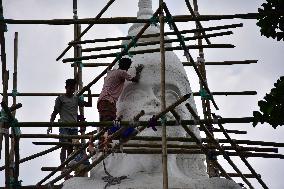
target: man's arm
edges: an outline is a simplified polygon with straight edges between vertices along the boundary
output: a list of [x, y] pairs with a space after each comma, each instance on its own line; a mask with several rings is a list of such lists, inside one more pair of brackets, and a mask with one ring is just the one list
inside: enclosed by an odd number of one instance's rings
[[144, 67], [144, 66], [140, 64], [134, 69], [136, 69], [136, 73], [135, 77], [134, 77], [130, 80], [133, 82], [139, 82], [141, 73]]
[[[57, 109], [54, 108], [53, 112], [52, 113], [50, 118], [50, 122], [53, 123], [55, 120], [57, 114], [59, 113]], [[52, 133], [52, 127], [50, 127], [52, 126], [48, 127], [47, 132], [47, 134]]]
[[88, 89], [88, 101], [86, 102], [84, 101], [83, 105], [86, 107], [92, 107], [92, 100], [91, 91], [92, 90]]

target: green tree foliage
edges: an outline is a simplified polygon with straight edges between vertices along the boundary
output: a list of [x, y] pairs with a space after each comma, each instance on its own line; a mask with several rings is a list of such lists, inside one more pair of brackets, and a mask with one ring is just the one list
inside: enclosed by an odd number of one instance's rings
[[284, 42], [284, 0], [267, 0], [267, 3], [263, 3], [262, 6], [264, 8], [259, 8], [258, 10], [259, 14], [257, 20], [258, 18], [258, 21], [256, 25], [260, 27], [261, 29], [260, 28], [261, 35], [263, 35], [267, 37], [267, 38], [271, 37], [274, 39], [276, 38], [278, 41], [283, 40]]
[[254, 119], [253, 126], [255, 127], [259, 122], [263, 124], [265, 122], [269, 123], [274, 129], [278, 126], [280, 126], [284, 125], [284, 76], [281, 76], [274, 85], [276, 87], [271, 89], [271, 92], [264, 97], [264, 100], [260, 100], [258, 103], [261, 112], [257, 111], [253, 112]]

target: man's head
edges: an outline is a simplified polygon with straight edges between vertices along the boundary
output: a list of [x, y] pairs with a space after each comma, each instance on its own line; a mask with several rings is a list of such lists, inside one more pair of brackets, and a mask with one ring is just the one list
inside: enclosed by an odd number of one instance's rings
[[127, 58], [122, 58], [121, 60], [120, 58], [119, 65], [119, 69], [126, 70], [128, 70], [130, 67], [132, 62], [131, 59]]
[[73, 95], [74, 91], [75, 93], [76, 80], [74, 79], [68, 79], [67, 78], [65, 87], [66, 91], [66, 94], [69, 96]]

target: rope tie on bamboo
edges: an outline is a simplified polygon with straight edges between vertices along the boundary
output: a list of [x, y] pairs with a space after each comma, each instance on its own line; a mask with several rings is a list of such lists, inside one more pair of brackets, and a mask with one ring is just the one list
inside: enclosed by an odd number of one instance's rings
[[130, 36], [132, 40], [131, 39], [131, 43], [133, 43], [133, 47], [136, 48], [137, 47], [137, 43], [135, 41], [135, 36]]
[[126, 44], [122, 45], [124, 46], [124, 50], [127, 50], [127, 54], [131, 59], [133, 56], [130, 52], [128, 48], [128, 45]]
[[116, 57], [119, 61], [122, 57], [122, 54], [118, 52], [116, 53]]
[[157, 25], [159, 24], [156, 24], [160, 21], [159, 20], [157, 16], [152, 16], [150, 19], [150, 25], [158, 26]]
[[9, 119], [7, 115], [3, 109], [2, 109], [0, 113], [0, 121], [3, 122], [9, 122]]
[[[7, 32], [8, 31], [7, 26], [7, 24], [5, 23], [3, 24], [4, 28], [3, 26], [4, 32]], [[2, 14], [0, 17], [0, 21], [3, 21], [4, 23], [4, 18]]]
[[15, 97], [19, 94], [17, 91], [17, 89], [13, 89], [12, 92], [12, 96]]
[[78, 97], [80, 101], [84, 101], [84, 97], [85, 96], [82, 95], [78, 96]]
[[158, 131], [157, 130], [156, 126], [158, 125], [157, 121], [155, 117], [155, 115], [153, 115], [151, 119], [150, 117], [150, 121], [149, 119], [147, 128], [151, 127], [154, 131]]
[[[19, 136], [21, 133], [20, 127], [18, 127], [18, 120], [16, 118], [12, 118], [11, 121], [8, 117], [8, 116], [2, 108], [1, 113], [0, 121], [2, 122], [5, 122], [9, 124], [13, 129], [15, 133], [13, 133], [17, 136]], [[4, 132], [6, 132], [5, 130]]]
[[15, 133], [13, 133], [17, 136], [20, 136], [21, 135], [21, 131], [19, 125], [18, 127], [19, 123], [18, 125], [18, 120], [15, 118], [13, 118], [10, 122], [10, 126], [13, 128]]
[[166, 16], [165, 18], [165, 22], [168, 23], [170, 30], [174, 30], [172, 23], [173, 23], [173, 18], [170, 14], [170, 16]]
[[19, 181], [14, 178], [15, 177], [10, 177], [10, 184], [9, 182], [10, 188], [17, 188], [15, 189], [21, 188], [22, 185], [20, 184], [24, 181], [21, 180]]
[[162, 115], [160, 119], [161, 119], [161, 123], [164, 125], [166, 125], [167, 121], [167, 119], [166, 115]]
[[84, 65], [80, 59], [79, 61], [75, 61], [74, 63], [81, 68], [85, 67], [84, 66]]
[[207, 91], [203, 88], [199, 91], [201, 98], [208, 100], [212, 100], [212, 95], [207, 93]]

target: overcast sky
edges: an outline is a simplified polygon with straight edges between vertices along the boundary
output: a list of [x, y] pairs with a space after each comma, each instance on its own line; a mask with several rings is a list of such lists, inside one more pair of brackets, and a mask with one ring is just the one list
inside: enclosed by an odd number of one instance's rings
[[[212, 105], [212, 111], [224, 117], [251, 117], [254, 110], [258, 110], [257, 101], [263, 98], [265, 94], [269, 92], [278, 78], [284, 74], [283, 57], [284, 47], [283, 43], [261, 36], [255, 20], [232, 19], [219, 21], [203, 22], [203, 27], [236, 23], [243, 23], [244, 27], [231, 30], [235, 33], [230, 36], [211, 38], [212, 43], [224, 43], [236, 45], [235, 49], [205, 49], [205, 61], [254, 60], [258, 60], [258, 64], [225, 66], [207, 66], [208, 83], [211, 91], [239, 91], [254, 90], [259, 93], [255, 96], [216, 96], [215, 98], [220, 110], [216, 112]], [[69, 65], [55, 60], [73, 38], [73, 26], [25, 25], [8, 25], [8, 31], [5, 35], [6, 41], [7, 67], [10, 71], [9, 93], [12, 89], [13, 49], [14, 32], [19, 32], [18, 84], [18, 92], [64, 92], [64, 83], [66, 79], [73, 77], [73, 70]], [[72, 0], [4, 0], [4, 17], [14, 19], [41, 19], [72, 18]], [[257, 8], [261, 6], [264, 0], [249, 1], [245, 0], [199, 0], [199, 14], [229, 14], [253, 12], [257, 12]], [[23, 107], [17, 111], [17, 120], [22, 121], [48, 121], [54, 105], [54, 97], [18, 97], [18, 102], [22, 103]], [[272, 189], [283, 189], [284, 160], [275, 159], [247, 158], [253, 166], [257, 173], [261, 174], [264, 181]], [[20, 179], [23, 180], [23, 185], [34, 185], [48, 173], [40, 171], [42, 166], [59, 166], [59, 150], [43, 157], [20, 165]], [[232, 135], [232, 137], [241, 139], [283, 142], [283, 128], [272, 129], [269, 125], [259, 125], [254, 129], [251, 124], [225, 124], [226, 128], [231, 129], [248, 130], [248, 135]], [[120, 36], [125, 36], [131, 24], [123, 25], [95, 25], [83, 39], [102, 38]], [[138, 0], [117, 0], [102, 17], [135, 16], [138, 10]], [[106, 4], [107, 0], [79, 0], [78, 11], [79, 18], [95, 17]], [[49, 141], [46, 139], [42, 140], [38, 139], [31, 140], [22, 138], [20, 145], [20, 153], [22, 158], [48, 148], [44, 146], [34, 146], [31, 141]], [[168, 6], [173, 15], [184, 15], [189, 13], [183, 0], [166, 0]], [[83, 79], [85, 86], [105, 68], [85, 68]], [[93, 108], [86, 108], [86, 117], [88, 121], [95, 121], [99, 119], [96, 107], [96, 99], [93, 99]], [[187, 67], [188, 77], [194, 92], [199, 90], [198, 80], [192, 68]], [[24, 133], [45, 133], [47, 128], [30, 128], [21, 130]], [[91, 88], [93, 93], [99, 93], [102, 86], [102, 80]], [[195, 26], [190, 23], [177, 24], [180, 29], [191, 29]], [[239, 160], [237, 165], [246, 173], [250, 173]], [[0, 174], [0, 186], [4, 186], [4, 170]], [[229, 173], [234, 171], [219, 157]], [[101, 59], [89, 62], [109, 62], [113, 59]], [[182, 61], [186, 61], [182, 52], [176, 52]], [[196, 97], [200, 115], [202, 112], [200, 105], [200, 98]], [[250, 179], [254, 184], [255, 188], [262, 188], [254, 179]], [[64, 57], [72, 57], [74, 51], [70, 50]], [[153, 9], [157, 8], [158, 0], [153, 1]], [[196, 60], [197, 51], [190, 51]], [[0, 165], [4, 165], [4, 158], [0, 160]], [[120, 42], [108, 43], [108, 45], [119, 44]], [[54, 129], [54, 133], [58, 133], [58, 129]], [[2, 157], [5, 155], [2, 149]], [[284, 150], [279, 149], [281, 154]], [[106, 44], [97, 44], [101, 46]]]

